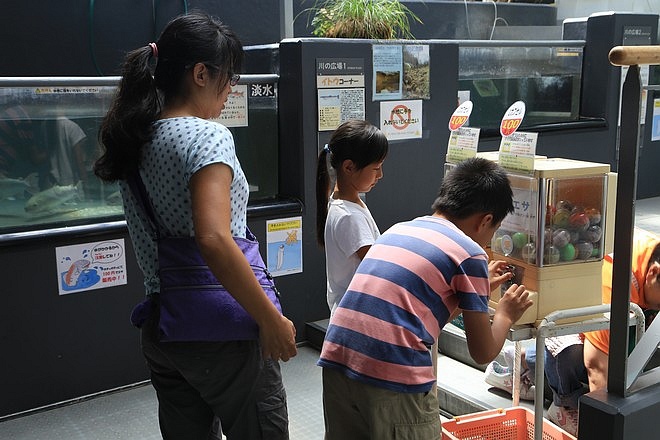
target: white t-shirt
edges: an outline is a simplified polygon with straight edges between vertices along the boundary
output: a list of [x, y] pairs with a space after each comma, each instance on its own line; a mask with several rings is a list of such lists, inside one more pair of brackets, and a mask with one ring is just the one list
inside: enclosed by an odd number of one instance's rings
[[55, 121], [54, 135], [57, 143], [53, 149], [50, 159], [51, 165], [51, 172], [59, 185], [75, 185], [82, 177], [78, 173], [85, 170], [78, 170], [75, 163], [75, 153], [73, 150], [74, 146], [86, 138], [86, 135], [82, 128], [74, 122], [64, 117], [58, 117]]
[[380, 235], [378, 228], [368, 208], [346, 200], [336, 200], [330, 197], [324, 234], [325, 244], [327, 287], [327, 302], [332, 314], [344, 294], [361, 260], [355, 253], [362, 247], [372, 245]]
[[[205, 166], [215, 163], [224, 163], [232, 169], [233, 179], [230, 188], [231, 212], [231, 231], [233, 236], [245, 238], [247, 221], [246, 217], [249, 194], [248, 184], [236, 155], [233, 137], [229, 129], [217, 123], [194, 117], [178, 117], [155, 121], [152, 141], [144, 147], [140, 170], [140, 174], [153, 207], [162, 233], [167, 236], [194, 236], [189, 181], [193, 174]], [[158, 260], [155, 234], [143, 210], [139, 209], [131, 191], [125, 181], [119, 181], [128, 229], [136, 252], [138, 263], [144, 274], [147, 295], [159, 291], [160, 284], [157, 272]]]

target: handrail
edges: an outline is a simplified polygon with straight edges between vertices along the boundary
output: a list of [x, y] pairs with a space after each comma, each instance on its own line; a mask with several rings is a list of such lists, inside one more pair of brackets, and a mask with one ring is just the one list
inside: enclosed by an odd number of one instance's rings
[[660, 46], [655, 45], [653, 46], [617, 46], [612, 48], [609, 53], [609, 59], [610, 63], [616, 66], [626, 66], [646, 64], [660, 64]]

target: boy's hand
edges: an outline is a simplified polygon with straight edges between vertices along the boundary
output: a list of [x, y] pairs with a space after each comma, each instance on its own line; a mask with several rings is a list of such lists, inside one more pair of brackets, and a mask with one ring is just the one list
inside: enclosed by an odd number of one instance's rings
[[511, 323], [512, 324], [519, 320], [523, 314], [534, 302], [529, 298], [529, 292], [526, 290], [524, 285], [513, 284], [503, 295], [499, 301], [497, 307], [496, 314], [501, 314], [510, 319]]
[[511, 279], [515, 275], [508, 269], [508, 263], [504, 261], [500, 260], [493, 260], [488, 263], [488, 267], [490, 286], [490, 290], [491, 292], [502, 285], [505, 282]]

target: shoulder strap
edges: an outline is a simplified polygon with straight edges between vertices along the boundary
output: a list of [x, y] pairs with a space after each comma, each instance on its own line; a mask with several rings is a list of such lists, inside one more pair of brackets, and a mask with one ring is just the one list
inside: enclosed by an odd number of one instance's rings
[[141, 206], [151, 223], [157, 235], [157, 237], [160, 236], [160, 229], [156, 220], [155, 213], [144, 184], [138, 171], [136, 169], [135, 173], [127, 178], [127, 183], [137, 201]]

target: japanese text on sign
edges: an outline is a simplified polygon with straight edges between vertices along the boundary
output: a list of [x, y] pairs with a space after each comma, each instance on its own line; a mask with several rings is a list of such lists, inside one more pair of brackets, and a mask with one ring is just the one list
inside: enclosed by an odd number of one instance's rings
[[275, 97], [275, 89], [274, 84], [270, 83], [255, 83], [250, 85], [250, 97]]

